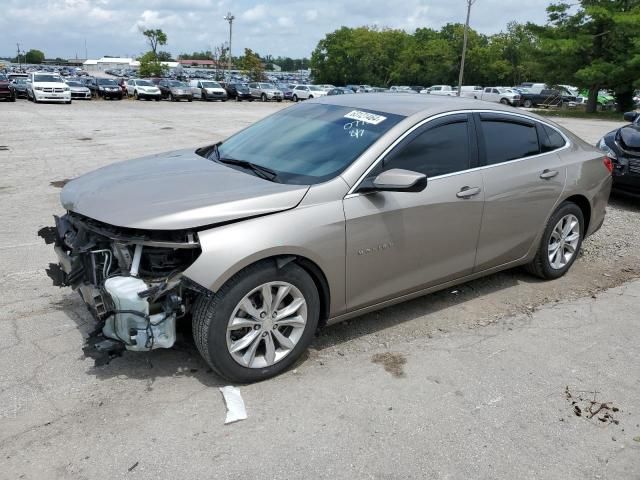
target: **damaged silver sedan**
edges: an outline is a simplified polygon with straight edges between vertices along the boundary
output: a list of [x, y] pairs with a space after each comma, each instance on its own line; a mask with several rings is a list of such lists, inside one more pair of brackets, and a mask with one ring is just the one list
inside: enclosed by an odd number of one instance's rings
[[174, 345], [177, 321], [191, 321], [196, 346], [206, 361], [221, 377], [238, 382], [259, 381], [284, 371], [301, 356], [319, 327], [521, 264], [538, 277], [553, 279], [564, 275], [576, 259], [583, 239], [601, 227], [611, 185], [611, 160], [563, 128], [537, 116], [508, 107], [459, 98], [406, 95], [371, 94], [318, 98], [283, 110], [214, 145], [113, 164], [70, 181], [60, 193], [65, 214], [38, 233], [54, 247], [59, 261], [47, 269], [55, 284], [76, 289], [99, 325], [86, 348], [107, 361], [125, 350], [146, 351]]

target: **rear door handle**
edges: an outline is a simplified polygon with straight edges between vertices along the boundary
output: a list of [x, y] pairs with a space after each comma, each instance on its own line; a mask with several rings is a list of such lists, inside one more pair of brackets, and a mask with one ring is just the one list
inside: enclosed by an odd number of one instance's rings
[[471, 187], [465, 186], [455, 195], [459, 198], [465, 198], [463, 199], [469, 198], [478, 194], [482, 191], [479, 187]]
[[559, 172], [555, 170], [552, 170], [546, 169], [540, 174], [540, 178], [543, 179], [549, 179], [553, 178], [559, 174]]

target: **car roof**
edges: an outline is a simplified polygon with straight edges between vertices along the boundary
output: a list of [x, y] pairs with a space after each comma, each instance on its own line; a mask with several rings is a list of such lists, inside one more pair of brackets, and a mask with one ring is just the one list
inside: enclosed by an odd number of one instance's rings
[[[392, 94], [386, 93], [368, 93], [359, 95], [337, 96], [329, 96], [310, 100], [315, 103], [331, 104], [353, 108], [360, 108], [404, 116], [410, 116], [420, 113], [431, 115], [456, 110], [490, 110], [512, 112], [516, 111], [522, 114], [528, 113], [501, 104], [461, 97], [422, 95], [399, 93]], [[534, 115], [527, 115], [533, 118], [538, 118]]]

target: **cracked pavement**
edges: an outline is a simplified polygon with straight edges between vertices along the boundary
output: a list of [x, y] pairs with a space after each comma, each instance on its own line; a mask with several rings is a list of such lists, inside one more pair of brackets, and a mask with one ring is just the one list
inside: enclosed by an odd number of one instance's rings
[[[218, 382], [198, 355], [185, 325], [174, 349], [126, 355], [99, 369], [81, 354], [82, 339], [95, 327], [75, 293], [52, 287], [43, 270], [54, 257], [50, 247], [37, 240], [36, 231], [59, 212], [58, 189], [49, 184], [121, 159], [214, 141], [281, 107], [277, 104], [174, 104], [167, 102], [75, 102], [71, 107], [20, 102], [3, 105], [13, 122], [2, 141], [10, 150], [0, 152], [0, 198], [5, 208], [0, 236], [0, 397], [0, 479], [185, 478], [432, 478], [639, 479], [640, 473], [640, 440], [639, 282], [640, 262], [636, 244], [640, 227], [639, 202], [614, 197], [603, 230], [585, 243], [584, 253], [567, 276], [555, 282], [539, 282], [518, 271], [505, 272], [326, 328], [294, 369], [270, 381], [241, 387], [249, 419], [224, 427], [225, 409]], [[564, 393], [565, 388], [616, 406], [618, 425], [576, 416]], [[566, 120], [567, 126], [592, 142], [616, 124]]]

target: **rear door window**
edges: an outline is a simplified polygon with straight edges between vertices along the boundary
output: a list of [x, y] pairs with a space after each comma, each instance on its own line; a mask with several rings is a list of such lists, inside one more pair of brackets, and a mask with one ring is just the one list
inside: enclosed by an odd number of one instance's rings
[[520, 120], [512, 117], [489, 114], [491, 115], [480, 115], [481, 121], [481, 133], [486, 157], [485, 160], [487, 165], [492, 165], [536, 155], [541, 153], [538, 138], [537, 130], [534, 121]]

